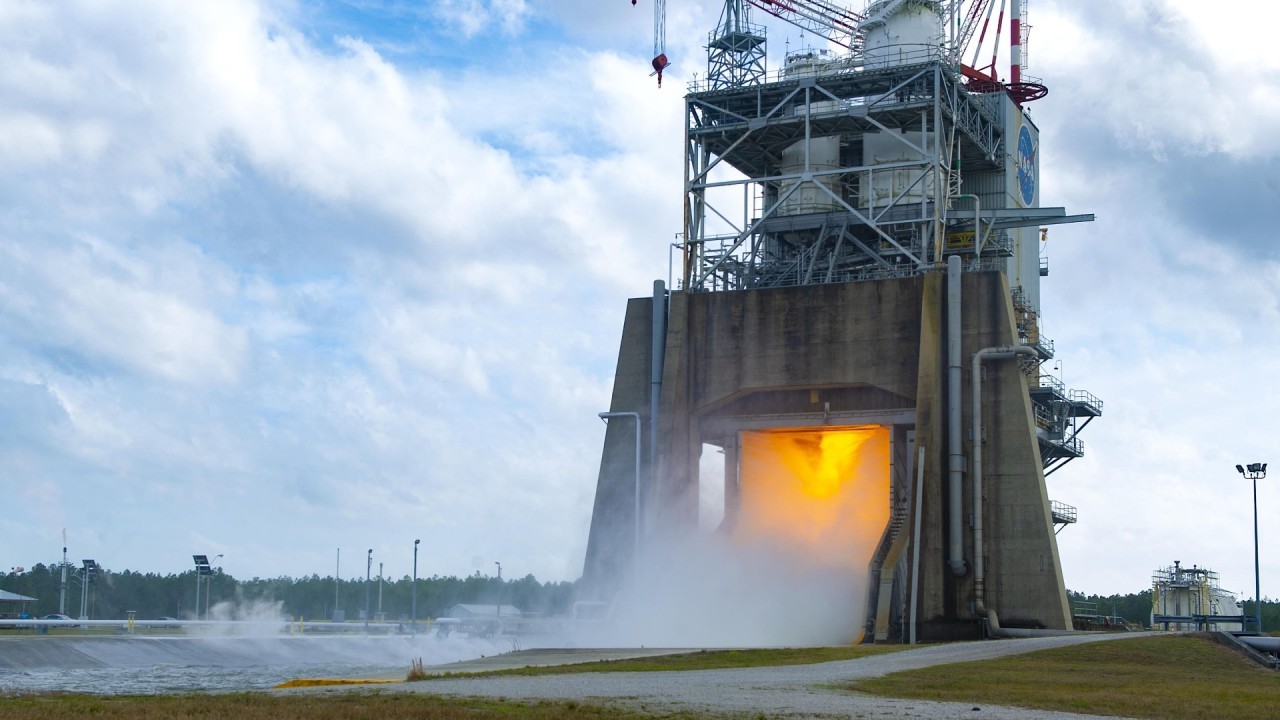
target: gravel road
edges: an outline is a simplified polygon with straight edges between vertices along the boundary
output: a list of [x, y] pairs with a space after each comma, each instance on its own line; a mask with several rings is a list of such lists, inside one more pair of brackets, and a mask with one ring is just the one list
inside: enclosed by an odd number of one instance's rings
[[[1095, 717], [1084, 715], [992, 706], [883, 698], [834, 690], [831, 685], [906, 670], [958, 662], [996, 658], [1043, 649], [1137, 637], [1146, 633], [1098, 634], [959, 643], [923, 647], [859, 659], [810, 665], [674, 672], [594, 673], [528, 677], [504, 676], [429, 681], [395, 686], [394, 690], [446, 695], [569, 700], [615, 703], [659, 709], [676, 709], [714, 714], [746, 713], [789, 718], [841, 717], [858, 718], [957, 718], [1060, 719]], [[336, 689], [324, 689], [319, 692], [343, 691]]]

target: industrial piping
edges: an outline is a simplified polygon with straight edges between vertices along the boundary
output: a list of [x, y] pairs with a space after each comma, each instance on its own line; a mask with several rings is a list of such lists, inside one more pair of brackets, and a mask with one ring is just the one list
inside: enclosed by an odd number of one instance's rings
[[948, 393], [948, 526], [948, 564], [953, 577], [963, 577], [967, 569], [963, 556], [963, 476], [965, 465], [962, 443], [961, 410], [962, 405], [961, 392], [962, 366], [961, 333], [961, 261], [959, 256], [953, 255], [947, 258], [947, 351], [948, 373], [947, 379]]
[[656, 461], [656, 453], [658, 442], [658, 420], [664, 362], [667, 318], [667, 294], [664, 280], [655, 280], [653, 284], [651, 354], [649, 437], [648, 463], [650, 476], [650, 492], [656, 492], [658, 475]]
[[1010, 359], [1019, 355], [1035, 357], [1036, 350], [1029, 346], [996, 346], [980, 350], [973, 355], [971, 386], [972, 392], [973, 466], [972, 470], [973, 536], [973, 574], [976, 615], [987, 617], [988, 631], [993, 635], [1012, 635], [1011, 631], [1002, 630], [995, 608], [987, 608], [985, 604], [985, 573], [983, 527], [983, 488], [982, 447], [983, 441], [981, 403], [981, 367], [984, 359]]

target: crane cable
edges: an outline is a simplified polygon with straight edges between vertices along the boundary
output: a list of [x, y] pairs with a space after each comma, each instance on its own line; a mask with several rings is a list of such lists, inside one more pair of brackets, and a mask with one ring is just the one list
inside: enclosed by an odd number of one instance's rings
[[654, 55], [651, 65], [657, 77], [658, 85], [661, 88], [663, 70], [670, 64], [665, 51], [665, 0], [654, 0]]

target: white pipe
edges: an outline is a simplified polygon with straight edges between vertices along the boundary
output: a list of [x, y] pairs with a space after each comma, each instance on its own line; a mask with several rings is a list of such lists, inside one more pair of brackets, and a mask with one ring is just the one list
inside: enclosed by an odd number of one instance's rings
[[649, 423], [649, 448], [648, 457], [649, 471], [651, 475], [650, 492], [655, 492], [657, 487], [657, 471], [656, 456], [658, 441], [659, 408], [664, 364], [667, 312], [667, 294], [665, 284], [662, 280], [655, 280], [653, 284], [651, 333], [651, 359]]
[[980, 196], [973, 194], [962, 194], [953, 196], [958, 199], [967, 198], [973, 199], [975, 203], [974, 220], [974, 232], [975, 260], [980, 259], [984, 237], [981, 231], [980, 219], [981, 217], [981, 205]]
[[973, 355], [971, 386], [972, 392], [972, 424], [973, 434], [972, 453], [973, 465], [971, 473], [973, 499], [973, 568], [975, 611], [979, 616], [986, 615], [989, 632], [993, 635], [1004, 634], [1000, 626], [998, 616], [994, 608], [988, 609], [985, 604], [985, 569], [983, 536], [982, 449], [983, 440], [981, 406], [981, 367], [984, 359], [1010, 359], [1020, 355], [1027, 356], [1036, 356], [1036, 350], [1029, 346], [996, 346], [980, 350]]
[[948, 371], [947, 380], [948, 402], [948, 563], [951, 573], [956, 577], [964, 576], [967, 570], [963, 555], [963, 476], [965, 465], [962, 443], [961, 412], [962, 403], [961, 394], [962, 365], [961, 342], [961, 262], [958, 254], [947, 257], [947, 355]]
[[922, 445], [918, 450], [915, 496], [913, 508], [914, 518], [914, 525], [912, 549], [912, 561], [909, 630], [909, 644], [916, 644], [916, 626], [918, 614], [918, 601], [920, 542], [922, 523], [922, 505], [924, 474], [925, 449]]

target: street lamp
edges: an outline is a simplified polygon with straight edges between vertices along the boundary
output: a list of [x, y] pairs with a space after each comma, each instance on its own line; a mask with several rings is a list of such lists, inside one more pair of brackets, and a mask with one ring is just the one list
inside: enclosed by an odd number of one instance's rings
[[88, 594], [89, 588], [99, 567], [94, 559], [84, 559], [82, 562], [82, 573], [81, 577], [82, 591], [82, 598], [80, 614], [80, 620], [88, 620]]
[[634, 501], [633, 573], [637, 590], [639, 585], [638, 581], [640, 565], [641, 533], [641, 421], [639, 413], [628, 411], [621, 411], [617, 412], [602, 412], [597, 415], [607, 423], [609, 418], [620, 417], [629, 417], [635, 420], [635, 448]]
[[212, 564], [224, 556], [221, 554], [217, 554], [214, 558], [209, 567], [209, 577], [205, 584], [206, 599], [205, 618], [208, 619], [210, 607], [211, 589], [213, 577]]
[[207, 555], [192, 555], [196, 571], [196, 591], [194, 608], [195, 610], [195, 618], [198, 622], [200, 618], [199, 597], [200, 593], [201, 577], [211, 575], [211, 569]]
[[1246, 466], [1236, 465], [1236, 469], [1244, 478], [1253, 481], [1253, 509], [1255, 552], [1255, 609], [1256, 631], [1261, 635], [1263, 631], [1261, 617], [1260, 576], [1259, 565], [1257, 503], [1257, 480], [1265, 478], [1266, 474], [1267, 463], [1251, 463]]
[[367, 635], [369, 626], [370, 598], [370, 585], [372, 558], [372, 549], [369, 548], [367, 558], [366, 583], [366, 599], [364, 617], [364, 628]]
[[416, 590], [418, 550], [420, 539], [414, 539], [413, 562], [412, 600], [411, 611], [412, 620], [413, 634], [416, 635], [417, 626], [416, 605]]
[[496, 561], [494, 563], [497, 567], [497, 579], [499, 584], [496, 608], [496, 616], [500, 618], [501, 610], [501, 579], [502, 581], [501, 573], [502, 567], [500, 562]]

